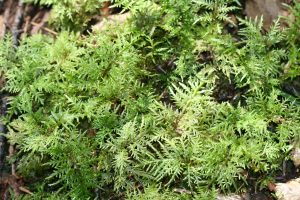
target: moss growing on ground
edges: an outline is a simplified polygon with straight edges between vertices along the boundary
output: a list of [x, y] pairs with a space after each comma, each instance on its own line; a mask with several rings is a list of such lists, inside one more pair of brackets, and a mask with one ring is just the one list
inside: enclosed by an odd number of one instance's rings
[[110, 26], [105, 30], [85, 36], [64, 32], [54, 39], [48, 36], [36, 35], [23, 40], [17, 50], [13, 50], [9, 36], [0, 43], [0, 68], [5, 74], [6, 84], [3, 90], [11, 94], [7, 118], [10, 142], [16, 145], [19, 152], [17, 156], [18, 173], [28, 180], [35, 180], [29, 185], [35, 196], [26, 195], [22, 198], [75, 199], [94, 199], [98, 194], [101, 199], [148, 199], [213, 199], [218, 189], [223, 192], [240, 192], [247, 188], [249, 177], [254, 174], [260, 177], [258, 183], [261, 188], [280, 170], [283, 160], [289, 159], [289, 154], [300, 133], [299, 99], [284, 89], [285, 82], [298, 76], [298, 34], [294, 24], [282, 31], [276, 22], [268, 33], [262, 32], [262, 20], [253, 21], [240, 19], [238, 35], [227, 33], [223, 25], [228, 19], [228, 14], [238, 8], [236, 1], [173, 1], [169, 0], [153, 1], [133, 1], [119, 0], [114, 3], [130, 11], [132, 17], [121, 26]]

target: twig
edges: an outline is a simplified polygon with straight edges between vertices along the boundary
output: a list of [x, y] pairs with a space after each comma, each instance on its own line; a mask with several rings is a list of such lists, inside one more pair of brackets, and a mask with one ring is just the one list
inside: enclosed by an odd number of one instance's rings
[[[5, 136], [6, 132], [6, 128], [3, 122], [1, 120], [0, 123], [0, 165], [0, 178], [4, 177], [3, 176], [3, 171], [5, 164], [6, 150], [7, 144], [7, 140]], [[11, 6], [12, 6], [13, 0], [9, 0], [9, 1], [7, 4], [8, 6], [4, 13], [4, 21], [1, 34], [0, 37], [4, 37], [7, 31], [8, 20]], [[6, 115], [7, 108], [6, 95], [2, 94], [0, 94], [0, 105], [1, 103], [0, 111], [0, 115], [1, 117]]]
[[33, 195], [33, 193], [29, 190], [24, 187], [21, 186], [20, 185], [19, 190], [28, 194]]
[[12, 31], [13, 37], [13, 44], [16, 48], [17, 47], [19, 43], [20, 29], [22, 25], [23, 21], [23, 11], [24, 7], [23, 2], [22, 0], [19, 0], [17, 10], [15, 17], [14, 24]]
[[42, 13], [40, 12], [38, 12], [32, 19], [31, 21], [35, 22], [38, 18], [40, 18]]
[[[23, 2], [24, 1], [20, 0], [18, 1], [18, 5], [14, 20], [14, 24], [12, 29], [12, 33], [13, 45], [15, 48], [19, 45], [20, 29], [22, 25], [23, 21], [23, 11], [24, 9]], [[14, 146], [10, 145], [9, 148], [9, 156], [12, 156], [14, 152]], [[12, 173], [12, 175], [16, 176], [15, 167], [16, 169], [15, 164], [14, 162], [11, 167]], [[14, 190], [17, 196], [18, 192], [19, 194], [19, 189], [17, 188], [14, 189]], [[7, 103], [6, 102], [2, 104], [5, 106], [5, 110], [7, 105]]]
[[7, 189], [9, 185], [13, 190], [15, 194], [15, 196], [20, 196], [20, 191], [21, 191], [20, 189], [21, 185], [20, 187], [21, 182], [20, 181], [19, 182], [20, 178], [12, 175], [5, 174], [4, 173], [2, 177], [0, 177], [0, 184], [2, 185], [6, 185], [6, 187]]
[[[0, 183], [1, 185], [6, 184], [8, 184], [12, 187], [16, 197], [20, 196], [20, 192], [22, 191], [27, 193], [31, 193], [30, 191], [23, 187], [19, 186], [18, 179], [19, 179], [16, 175], [16, 167], [14, 162], [11, 167], [12, 169], [12, 174], [5, 178], [5, 176], [3, 172], [3, 170], [5, 163], [7, 140], [5, 136], [6, 132], [6, 128], [3, 122], [0, 121], [0, 134], [1, 132], [0, 139], [0, 168], [1, 170]], [[23, 12], [24, 8], [22, 0], [19, 0], [17, 10], [15, 15], [13, 27], [12, 28], [13, 44], [16, 49], [19, 44], [20, 30], [23, 22]], [[4, 16], [4, 22], [2, 35], [3, 37], [6, 33], [6, 28], [8, 25], [8, 20], [10, 12], [10, 9], [12, 5], [12, 0], [8, 1], [8, 7], [5, 11]], [[7, 111], [7, 100], [6, 95], [2, 94], [0, 96], [1, 107], [0, 114], [1, 116], [5, 116]], [[9, 156], [13, 156], [15, 149], [13, 145], [10, 145], [9, 150]], [[6, 183], [5, 182], [6, 180], [8, 182]]]
[[26, 38], [27, 33], [29, 29], [30, 21], [31, 17], [29, 16], [28, 15], [25, 19], [25, 24], [23, 32]]
[[[40, 28], [56, 36], [58, 35], [58, 33], [50, 29], [45, 27], [42, 27]], [[31, 22], [31, 24], [35, 26], [39, 26], [39, 24], [35, 22]]]
[[[6, 152], [7, 140], [5, 136], [6, 132], [6, 128], [3, 122], [0, 121], [0, 134], [1, 132], [0, 139], [0, 169], [1, 175], [2, 177], [3, 168], [4, 168]], [[7, 104], [5, 95], [1, 95], [0, 98], [1, 98], [1, 102], [0, 115], [3, 116], [6, 114], [7, 108]]]
[[8, 5], [6, 9], [5, 10], [4, 14], [3, 25], [2, 30], [0, 36], [2, 38], [4, 37], [7, 31], [8, 22], [10, 11], [11, 5], [12, 7], [13, 0], [8, 0], [10, 1], [6, 4]]
[[285, 179], [286, 177], [286, 169], [287, 165], [286, 167], [286, 161], [284, 160], [282, 164], [282, 175]]
[[101, 194], [99, 193], [101, 193], [99, 189], [100, 188], [96, 188], [94, 191], [96, 198], [95, 196], [95, 200], [97, 200], [101, 199]]
[[175, 188], [172, 190], [176, 193], [185, 194], [183, 193], [188, 194], [193, 194], [193, 192], [188, 190], [184, 188]]
[[[13, 155], [15, 154], [15, 146], [11, 144], [10, 143], [9, 150], [9, 156], [10, 158], [14, 156]], [[16, 165], [14, 161], [11, 165], [11, 174], [14, 176], [16, 176]]]
[[23, 14], [27, 17], [24, 18], [25, 23], [23, 24], [25, 24], [23, 30], [23, 35], [21, 35], [21, 38], [26, 37], [27, 33], [29, 29], [31, 17], [29, 14], [29, 7], [30, 6], [26, 5], [25, 10], [25, 14]]

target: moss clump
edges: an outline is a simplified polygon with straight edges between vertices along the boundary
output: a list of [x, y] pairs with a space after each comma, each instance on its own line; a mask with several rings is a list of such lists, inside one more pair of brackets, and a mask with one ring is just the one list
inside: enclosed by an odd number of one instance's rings
[[243, 27], [238, 34], [239, 40], [224, 31], [223, 23], [227, 18], [227, 13], [235, 9], [235, 3], [228, 1], [134, 1], [119, 0], [116, 4], [130, 10], [132, 17], [121, 27], [114, 27], [85, 37], [63, 32], [55, 39], [39, 35], [25, 39], [13, 55], [9, 49], [10, 39], [2, 40], [0, 65], [5, 74], [7, 82], [4, 90], [14, 94], [10, 101], [8, 120], [10, 142], [16, 144], [20, 152], [17, 158], [18, 172], [28, 179], [37, 180], [31, 186], [36, 198], [71, 199], [93, 198], [99, 194], [103, 200], [109, 197], [117, 199], [213, 199], [216, 187], [225, 192], [242, 191], [247, 185], [248, 172], [260, 175], [262, 180], [269, 178], [279, 169], [283, 160], [287, 159], [294, 140], [298, 138], [300, 126], [298, 100], [282, 90], [282, 85], [288, 77], [283, 69], [293, 50], [289, 45], [299, 46], [287, 37], [293, 29], [281, 31], [277, 23], [266, 35], [261, 32], [262, 21], [250, 21], [240, 20]]

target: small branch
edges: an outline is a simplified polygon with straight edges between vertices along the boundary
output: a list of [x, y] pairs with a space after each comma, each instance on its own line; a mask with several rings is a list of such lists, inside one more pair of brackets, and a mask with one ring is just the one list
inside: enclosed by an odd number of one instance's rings
[[28, 194], [33, 195], [33, 193], [29, 190], [24, 187], [20, 186], [19, 189], [21, 191]]
[[19, 39], [21, 31], [20, 31], [23, 21], [23, 12], [24, 8], [23, 1], [21, 0], [19, 0], [17, 10], [15, 17], [14, 24], [12, 31], [13, 39], [13, 44], [16, 48], [17, 47], [19, 43]]
[[[3, 171], [5, 164], [5, 159], [7, 152], [7, 139], [5, 136], [6, 132], [6, 128], [4, 123], [0, 121], [0, 134], [1, 132], [0, 139], [0, 172], [1, 174], [0, 179], [0, 183], [1, 185], [5, 184], [9, 184], [9, 185], [13, 190], [16, 197], [20, 196], [21, 192], [22, 191], [20, 190], [25, 188], [21, 187], [20, 188], [20, 183], [18, 182], [19, 178], [16, 175], [16, 170], [15, 172], [16, 167], [14, 162], [12, 165], [12, 175], [6, 176], [3, 172]], [[20, 30], [23, 22], [23, 12], [24, 8], [22, 0], [19, 0], [18, 3], [17, 10], [15, 15], [14, 22], [12, 29], [12, 33], [13, 45], [16, 49], [19, 44]], [[3, 37], [6, 33], [6, 28], [8, 24], [8, 20], [10, 12], [10, 9], [12, 5], [12, 0], [8, 1], [8, 7], [5, 11], [4, 16], [4, 22], [3, 29], [4, 29], [1, 34]], [[6, 95], [2, 94], [0, 94], [0, 100], [1, 104], [0, 111], [0, 116], [5, 116], [7, 111], [7, 99]], [[10, 145], [9, 152], [9, 156], [13, 155], [15, 150], [13, 145]], [[28, 192], [28, 190], [24, 189], [27, 191], [25, 192]]]
[[183, 194], [191, 194], [189, 195], [193, 194], [193, 192], [188, 190], [184, 188], [175, 188], [172, 190], [176, 193]]
[[[40, 28], [56, 36], [58, 35], [58, 33], [50, 29], [45, 27], [42, 27]], [[35, 26], [39, 26], [39, 24], [35, 22], [31, 22], [31, 24]]]
[[[11, 144], [10, 143], [9, 150], [9, 158], [13, 157], [15, 153], [15, 146]], [[11, 165], [11, 174], [14, 176], [16, 176], [16, 165], [14, 161]]]
[[8, 0], [10, 1], [6, 4], [8, 5], [5, 10], [3, 18], [3, 25], [0, 35], [1, 39], [2, 38], [4, 37], [7, 31], [8, 21], [10, 12], [10, 8], [12, 7], [13, 0]]
[[26, 35], [29, 29], [30, 21], [31, 17], [29, 16], [27, 16], [25, 20], [25, 24], [23, 33]]
[[[5, 163], [6, 152], [7, 140], [5, 136], [6, 132], [6, 128], [3, 122], [0, 121], [0, 155], [0, 167], [1, 177]], [[0, 113], [1, 116], [5, 116], [7, 110], [7, 106], [6, 97], [5, 95], [1, 95], [0, 98], [1, 102]]]

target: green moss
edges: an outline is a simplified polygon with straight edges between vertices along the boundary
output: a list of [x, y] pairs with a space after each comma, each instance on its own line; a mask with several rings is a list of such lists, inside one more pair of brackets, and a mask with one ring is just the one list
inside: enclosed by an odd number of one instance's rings
[[[28, 180], [43, 173], [31, 188], [37, 198], [81, 199], [94, 198], [97, 190], [103, 199], [110, 197], [118, 199], [212, 199], [216, 192], [215, 188], [219, 188], [224, 192], [242, 191], [247, 185], [247, 172], [260, 174], [262, 179], [269, 178], [279, 169], [283, 160], [288, 158], [294, 138], [298, 138], [300, 124], [298, 102], [283, 92], [281, 86], [283, 79], [285, 62], [293, 49], [281, 44], [294, 42], [286, 38], [290, 31], [280, 31], [277, 23], [266, 35], [261, 32], [261, 21], [250, 21], [240, 20], [243, 27], [238, 34], [240, 41], [224, 32], [222, 24], [235, 4], [228, 1], [169, 1], [123, 1], [114, 2], [130, 10], [132, 17], [121, 27], [110, 27], [109, 31], [94, 33], [86, 37], [63, 32], [55, 39], [37, 35], [24, 39], [14, 54], [8, 52], [9, 39], [2, 41], [0, 66], [5, 73], [7, 81], [4, 90], [12, 94], [8, 116], [9, 138], [19, 148], [18, 162], [19, 170]], [[225, 98], [216, 98], [216, 91], [221, 94], [225, 89]]]
[[51, 23], [52, 23], [61, 30], [81, 31], [85, 29], [92, 18], [96, 14], [100, 14], [102, 5], [106, 0], [26, 0], [23, 2], [38, 4], [44, 6], [52, 7], [51, 14]]

